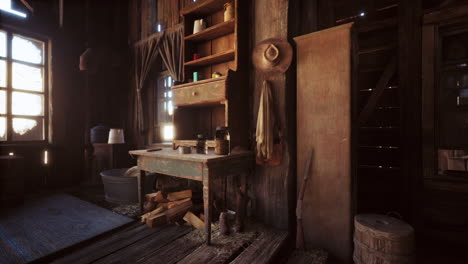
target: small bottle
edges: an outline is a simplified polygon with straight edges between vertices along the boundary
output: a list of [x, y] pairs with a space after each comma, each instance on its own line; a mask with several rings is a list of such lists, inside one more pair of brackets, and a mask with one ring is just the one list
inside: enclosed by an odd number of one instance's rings
[[197, 136], [196, 151], [197, 154], [208, 154], [208, 147], [206, 143], [206, 140], [202, 134], [198, 134]]

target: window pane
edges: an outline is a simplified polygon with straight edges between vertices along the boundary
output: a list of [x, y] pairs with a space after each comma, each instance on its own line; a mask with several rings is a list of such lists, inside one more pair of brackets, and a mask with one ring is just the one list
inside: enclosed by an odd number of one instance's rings
[[15, 35], [14, 34], [12, 42], [12, 55], [13, 59], [19, 60], [32, 63], [43, 64], [43, 52], [44, 42], [32, 40]]
[[4, 117], [0, 117], [0, 141], [5, 141], [6, 139], [6, 118]]
[[39, 91], [39, 92], [43, 91], [43, 79], [42, 68], [33, 67], [18, 63], [13, 63], [12, 67], [13, 77], [12, 83], [14, 89], [20, 89], [32, 91]]
[[0, 90], [0, 114], [6, 114], [6, 91]]
[[44, 111], [43, 110], [43, 96], [41, 95], [32, 94], [19, 92], [12, 92], [12, 111], [13, 115], [23, 115], [34, 116], [43, 115]]
[[4, 60], [0, 60], [0, 86], [2, 87], [6, 87], [6, 61]]
[[44, 140], [44, 119], [37, 119], [13, 118], [13, 132], [12, 139], [17, 141]]
[[6, 52], [7, 48], [6, 43], [6, 32], [2, 31], [0, 31], [0, 56], [5, 57], [6, 57]]

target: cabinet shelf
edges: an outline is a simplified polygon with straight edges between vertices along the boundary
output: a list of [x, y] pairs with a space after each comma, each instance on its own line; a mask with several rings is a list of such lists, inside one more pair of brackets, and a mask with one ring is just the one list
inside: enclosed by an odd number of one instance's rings
[[189, 41], [198, 42], [215, 39], [219, 37], [233, 33], [234, 33], [235, 23], [235, 19], [231, 19], [231, 20], [217, 24], [202, 31], [195, 34], [189, 35], [184, 38], [184, 39]]
[[212, 55], [200, 58], [201, 59], [194, 60], [184, 63], [184, 66], [188, 67], [192, 67], [203, 66], [213, 64], [217, 64], [229, 61], [234, 59], [235, 55], [235, 51], [236, 50], [233, 49], [223, 52]]
[[212, 78], [199, 81], [195, 82], [186, 83], [173, 86], [172, 89], [176, 89], [188, 87], [204, 84], [206, 84], [212, 82], [216, 82], [221, 81], [225, 82], [227, 78], [227, 76], [223, 76], [216, 78]]
[[232, 0], [208, 0], [203, 2], [190, 5], [189, 7], [183, 9], [180, 13], [184, 16], [190, 15], [197, 16], [205, 16], [211, 14], [212, 14], [217, 11], [223, 9], [224, 4], [229, 2]]

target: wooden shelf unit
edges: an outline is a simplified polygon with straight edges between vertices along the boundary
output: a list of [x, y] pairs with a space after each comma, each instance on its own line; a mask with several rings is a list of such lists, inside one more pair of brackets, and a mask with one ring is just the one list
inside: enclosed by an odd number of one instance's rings
[[195, 34], [189, 35], [184, 37], [185, 40], [196, 42], [210, 40], [223, 36], [234, 33], [235, 25], [235, 19], [231, 19], [231, 20], [217, 24], [202, 31]]
[[200, 58], [196, 60], [189, 61], [185, 63], [184, 62], [184, 66], [194, 67], [199, 66], [204, 66], [208, 65], [217, 64], [233, 60], [235, 55], [235, 51], [236, 50], [232, 49], [224, 52], [219, 53]]
[[[239, 2], [246, 0], [209, 0], [192, 5], [181, 11], [184, 21], [184, 61], [185, 83], [177, 85], [172, 87], [175, 109], [173, 119], [175, 130], [174, 146], [185, 145], [196, 145], [197, 134], [202, 134], [209, 140], [214, 140], [216, 126], [229, 126], [231, 141], [231, 148], [238, 146], [249, 148], [248, 117], [248, 108], [244, 107], [248, 96], [248, 84], [244, 83], [246, 71], [242, 72], [238, 69], [238, 63], [239, 49], [246, 50], [245, 46], [239, 47], [238, 37], [239, 33]], [[234, 10], [234, 18], [224, 22], [224, 4], [228, 2], [232, 3]], [[194, 20], [205, 19], [208, 28], [192, 35]], [[199, 79], [196, 83], [191, 80], [194, 72], [198, 72]], [[213, 72], [219, 72], [223, 76], [216, 78], [211, 78]], [[198, 59], [194, 59], [193, 53], [198, 53]], [[209, 141], [209, 147], [213, 147], [213, 141]]]
[[[218, 72], [225, 76], [229, 70], [236, 71], [238, 66], [238, 26], [239, 22], [238, 15], [238, 0], [224, 1], [226, 0], [209, 0], [187, 8], [181, 11], [184, 21], [184, 54], [184, 69], [186, 78], [184, 82], [190, 82], [193, 78], [193, 72], [198, 72], [198, 79], [201, 80], [210, 78], [213, 72]], [[224, 22], [224, 4], [228, 2], [232, 3], [234, 10], [234, 18]], [[193, 27], [194, 21], [199, 19], [204, 19], [207, 25], [206, 29], [194, 34], [193, 33]], [[199, 59], [193, 60], [195, 52]]]

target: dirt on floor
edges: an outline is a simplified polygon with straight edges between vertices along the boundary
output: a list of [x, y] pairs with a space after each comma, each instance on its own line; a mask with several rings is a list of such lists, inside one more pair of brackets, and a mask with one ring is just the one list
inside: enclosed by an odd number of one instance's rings
[[64, 191], [69, 194], [77, 197], [83, 200], [90, 202], [99, 206], [110, 210], [116, 213], [137, 219], [140, 213], [139, 210], [139, 203], [125, 204], [121, 204], [111, 203], [105, 200], [105, 195], [104, 191], [103, 186], [98, 185], [96, 186], [80, 186], [65, 190]]

